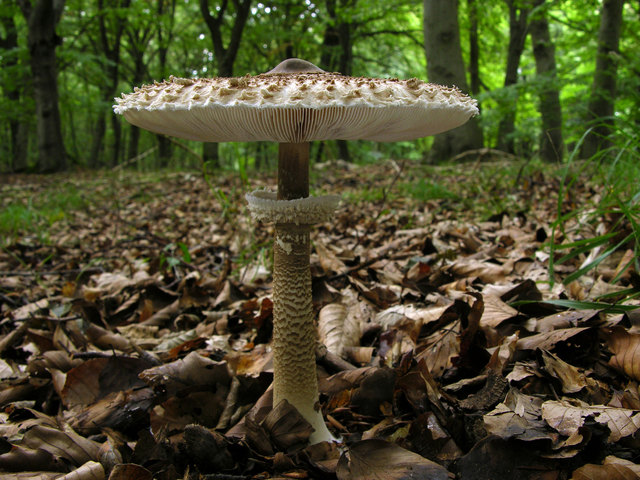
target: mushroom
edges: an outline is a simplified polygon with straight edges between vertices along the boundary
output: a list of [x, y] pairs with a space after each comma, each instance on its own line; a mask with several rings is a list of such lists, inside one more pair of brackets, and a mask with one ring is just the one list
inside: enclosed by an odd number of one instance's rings
[[273, 405], [285, 400], [293, 405], [314, 429], [310, 443], [335, 440], [326, 426], [319, 408], [315, 355], [317, 339], [312, 307], [310, 263], [310, 225], [330, 219], [339, 201], [339, 196], [309, 197], [309, 141], [330, 139], [388, 141], [408, 140], [436, 134], [461, 125], [478, 113], [476, 102], [456, 89], [429, 84], [418, 80], [359, 78], [326, 72], [304, 60], [290, 58], [265, 74], [235, 78], [188, 79], [171, 77], [166, 81], [141, 87], [116, 99], [115, 112], [123, 115], [130, 123], [154, 132], [200, 141], [212, 142], [269, 140], [279, 143], [277, 192], [255, 191], [246, 196], [251, 213], [256, 220], [275, 222], [273, 283], [274, 320], [273, 343], [274, 360]]

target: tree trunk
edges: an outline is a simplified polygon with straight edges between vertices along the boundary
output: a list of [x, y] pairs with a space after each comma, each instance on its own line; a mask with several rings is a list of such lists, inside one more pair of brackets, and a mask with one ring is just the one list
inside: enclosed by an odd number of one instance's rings
[[88, 162], [91, 168], [98, 168], [101, 163], [100, 159], [102, 151], [103, 141], [106, 131], [106, 119], [104, 113], [99, 113], [97, 118], [92, 137], [92, 140]]
[[470, 85], [470, 91], [472, 95], [477, 95], [480, 90], [479, 61], [479, 48], [478, 25], [478, 15], [477, 0], [467, 0], [469, 15], [469, 21], [470, 25], [469, 30], [469, 63]]
[[[103, 83], [101, 87], [103, 94], [103, 98], [110, 102], [116, 94], [119, 78], [121, 43], [122, 38], [127, 22], [127, 16], [120, 14], [120, 10], [128, 9], [132, 0], [119, 0], [109, 4], [109, 8], [117, 9], [118, 13], [113, 23], [107, 21], [109, 17], [103, 14], [99, 16], [99, 20], [100, 42], [102, 51], [107, 60], [105, 68], [106, 75]], [[110, 114], [110, 121], [113, 132], [113, 142], [110, 163], [112, 167], [117, 165], [122, 155], [121, 138], [121, 120], [118, 115]], [[101, 12], [105, 11], [104, 0], [98, 0], [98, 7]]]
[[210, 142], [205, 142], [203, 145], [203, 154], [202, 152], [203, 162], [207, 165], [207, 169], [215, 169], [220, 167], [219, 144]]
[[61, 123], [58, 100], [56, 48], [62, 41], [55, 31], [64, 7], [64, 0], [37, 0], [33, 6], [29, 0], [20, 0], [20, 5], [28, 27], [27, 41], [30, 54], [30, 63], [33, 80], [34, 96], [36, 108], [38, 144], [38, 170], [44, 173], [63, 170], [66, 168], [66, 157], [61, 130]]
[[[455, 85], [464, 92], [468, 92], [468, 85], [465, 74], [465, 68], [461, 51], [458, 20], [458, 0], [424, 0], [424, 23], [425, 47], [427, 62], [427, 74], [430, 82], [451, 86]], [[482, 133], [476, 120], [472, 118], [465, 125], [436, 136], [429, 156], [432, 161], [447, 159], [465, 151], [482, 147]]]
[[622, 13], [624, 0], [604, 0], [601, 10], [595, 71], [588, 105], [587, 120], [588, 124], [592, 129], [583, 142], [580, 155], [585, 158], [590, 158], [600, 151], [610, 147], [611, 143], [608, 137], [612, 133], [614, 125], [613, 118], [616, 89], [617, 61], [619, 50], [619, 43], [622, 21]]
[[550, 37], [548, 20], [544, 6], [545, 0], [535, 0], [535, 6], [537, 10], [532, 18], [529, 28], [536, 65], [536, 71], [539, 81], [543, 81], [543, 87], [540, 92], [540, 104], [539, 108], [542, 121], [542, 131], [540, 141], [540, 157], [546, 161], [562, 161], [564, 146], [562, 131], [562, 113], [559, 95], [558, 83], [556, 73], [555, 47]]
[[[135, 28], [130, 25], [127, 31], [129, 53], [133, 60], [134, 67], [132, 83], [137, 86], [145, 80], [145, 74], [148, 70], [144, 57], [145, 52], [149, 50], [149, 43], [152, 37], [152, 29], [150, 24], [143, 28]], [[130, 134], [127, 149], [127, 159], [135, 158], [138, 154], [140, 134], [140, 129], [132, 124], [129, 129]], [[162, 11], [158, 13], [162, 14]]]
[[162, 135], [157, 135], [158, 147], [158, 152], [159, 168], [165, 168], [169, 166], [169, 162], [171, 158], [173, 150], [173, 145], [171, 141], [166, 136]]
[[518, 97], [516, 88], [508, 88], [518, 82], [518, 70], [521, 56], [523, 52], [527, 33], [527, 19], [529, 10], [525, 8], [518, 8], [516, 4], [515, 0], [507, 0], [509, 11], [509, 39], [504, 84], [505, 89], [504, 95], [499, 101], [501, 105], [500, 109], [503, 114], [498, 126], [498, 139], [497, 148], [510, 153], [515, 153], [515, 138], [514, 140], [517, 101]]
[[[250, 10], [251, 0], [232, 0], [235, 10], [228, 45], [224, 47], [222, 26], [224, 23], [224, 17], [226, 12], [227, 2], [223, 2], [215, 17], [210, 13], [208, 0], [200, 0], [200, 10], [211, 35], [215, 60], [217, 68], [218, 75], [222, 77], [229, 77], [233, 76], [233, 71], [242, 36]], [[220, 167], [219, 150], [217, 144], [204, 143], [203, 148], [203, 161], [210, 164], [213, 168]]]
[[[321, 68], [331, 72], [336, 71], [346, 75], [351, 75], [353, 70], [353, 55], [352, 32], [352, 25], [339, 17], [337, 9], [337, 4], [336, 0], [326, 0], [326, 6], [329, 19], [325, 27], [321, 49]], [[337, 140], [338, 155], [343, 160], [350, 162], [351, 158], [348, 142], [341, 140]], [[339, 7], [341, 8], [345, 7], [345, 1], [341, 0]], [[351, 6], [355, 5], [356, 0], [350, 2]]]
[[[10, 144], [9, 147], [10, 154], [9, 167], [11, 172], [21, 172], [27, 170], [28, 165], [27, 161], [28, 143], [28, 125], [23, 119], [21, 115], [9, 117]], [[16, 55], [9, 52], [16, 51], [18, 46], [18, 38], [16, 26], [12, 11], [7, 16], [3, 16], [0, 20], [5, 32], [4, 37], [0, 37], [0, 47], [7, 52], [0, 61], [0, 68], [5, 69], [16, 69], [18, 64]], [[19, 104], [23, 93], [23, 86], [24, 82], [17, 78], [11, 83], [3, 85], [4, 94], [11, 103]], [[20, 73], [18, 77], [24, 77]]]

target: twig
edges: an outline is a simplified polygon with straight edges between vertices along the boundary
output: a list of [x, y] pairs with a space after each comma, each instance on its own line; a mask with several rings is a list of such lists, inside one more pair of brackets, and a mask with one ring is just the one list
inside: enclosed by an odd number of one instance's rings
[[194, 156], [201, 162], [203, 162], [203, 157], [199, 154], [189, 147], [176, 140], [175, 138], [169, 137], [167, 135], [166, 139], [175, 144], [189, 153]]
[[393, 187], [403, 172], [405, 164], [405, 160], [399, 165], [395, 160], [390, 160], [393, 166], [396, 171], [396, 174], [387, 188], [383, 188], [383, 197], [381, 201], [382, 207], [378, 212], [378, 213], [374, 219], [376, 222], [382, 214], [387, 198], [388, 193]]
[[12, 346], [21, 340], [24, 335], [29, 327], [31, 319], [26, 319], [19, 327], [7, 334], [4, 338], [0, 339], [0, 355], [8, 348]]
[[379, 255], [366, 261], [353, 266], [346, 269], [344, 272], [336, 274], [327, 278], [327, 281], [333, 281], [340, 278], [347, 276], [354, 272], [367, 267], [379, 261], [386, 259], [386, 258], [393, 259], [403, 258], [404, 254], [395, 254], [389, 255], [389, 251], [394, 249], [394, 245], [392, 244], [387, 248]]
[[320, 344], [316, 350], [316, 360], [335, 371], [353, 370], [358, 367], [343, 359], [339, 356], [329, 351], [325, 345]]
[[81, 268], [61, 270], [30, 271], [22, 271], [18, 270], [10, 271], [0, 271], [0, 276], [29, 276], [52, 275], [59, 275], [76, 274], [87, 273], [91, 274], [96, 273], [103, 273], [104, 269], [97, 267], [91, 268]]
[[227, 396], [224, 409], [215, 428], [218, 430], [226, 430], [228, 427], [238, 402], [238, 397], [240, 386], [240, 382], [237, 377], [234, 376], [232, 380], [229, 392]]
[[145, 158], [158, 149], [157, 145], [142, 153], [135, 156], [131, 158], [126, 161], [119, 164], [112, 168], [112, 171], [116, 171], [121, 169], [141, 159]]

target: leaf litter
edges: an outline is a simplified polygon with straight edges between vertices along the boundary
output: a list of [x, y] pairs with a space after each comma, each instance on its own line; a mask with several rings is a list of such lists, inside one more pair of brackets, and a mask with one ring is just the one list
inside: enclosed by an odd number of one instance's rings
[[[401, 185], [392, 196], [385, 163], [344, 169], [338, 178], [330, 168], [317, 172], [319, 187], [345, 197], [332, 222], [314, 228], [312, 259], [313, 295], [321, 344], [317, 356], [323, 414], [340, 443], [307, 445], [311, 429], [288, 403], [273, 407], [271, 396], [271, 225], [253, 225], [241, 196], [247, 187], [232, 175], [219, 179], [219, 196], [197, 174], [165, 174], [162, 178], [14, 177], [2, 188], [3, 198], [17, 201], [54, 183], [74, 182], [78, 189], [92, 189], [99, 200], [51, 225], [46, 236], [24, 232], [6, 241], [0, 255], [0, 470], [6, 479], [265, 479], [269, 478], [404, 479], [412, 478], [509, 479], [561, 479], [638, 478], [640, 460], [639, 317], [637, 301], [624, 296], [639, 289], [631, 242], [607, 231], [612, 219], [603, 217], [596, 226], [572, 216], [554, 241], [575, 247], [571, 255], [564, 248], [548, 249], [557, 209], [557, 180], [541, 174], [512, 188], [513, 204], [528, 208], [482, 216], [448, 197], [418, 200], [404, 197]], [[356, 186], [385, 192], [379, 199], [363, 200]], [[617, 249], [588, 241], [589, 235], [609, 235]], [[272, 186], [273, 179], [263, 174], [249, 188]], [[592, 195], [595, 187], [585, 185], [573, 195]], [[450, 180], [452, 185], [473, 181], [469, 176]], [[608, 308], [626, 297], [625, 308]], [[560, 261], [549, 269], [550, 254]]]

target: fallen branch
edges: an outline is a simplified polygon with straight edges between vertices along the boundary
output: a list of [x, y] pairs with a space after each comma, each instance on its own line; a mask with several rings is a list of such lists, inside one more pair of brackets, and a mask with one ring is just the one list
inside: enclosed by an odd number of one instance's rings
[[145, 158], [157, 150], [158, 146], [157, 145], [142, 153], [135, 156], [124, 162], [119, 164], [112, 168], [112, 171], [116, 171], [121, 169], [144, 158]]
[[0, 271], [0, 276], [26, 276], [24, 277], [32, 276], [55, 275], [87, 274], [102, 273], [104, 272], [104, 269], [99, 267], [93, 267], [91, 268], [80, 268], [61, 270], [27, 271], [14, 270], [12, 271]]

